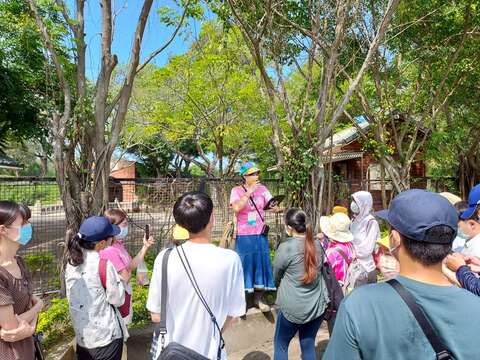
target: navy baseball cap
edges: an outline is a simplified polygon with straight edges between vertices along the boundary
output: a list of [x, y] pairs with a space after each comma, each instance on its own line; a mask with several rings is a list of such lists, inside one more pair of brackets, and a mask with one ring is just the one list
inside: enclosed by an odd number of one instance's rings
[[[452, 243], [456, 235], [458, 224], [458, 216], [456, 210], [447, 199], [436, 193], [424, 190], [416, 189], [412, 189], [403, 192], [396, 196], [391, 202], [388, 210], [383, 210], [376, 213], [376, 216], [388, 222], [392, 227], [403, 235], [413, 240], [431, 243], [445, 244]], [[454, 232], [454, 236], [435, 236], [429, 235], [429, 230], [433, 227], [442, 225], [451, 228]]]
[[80, 227], [79, 231], [79, 235], [81, 239], [87, 242], [96, 242], [120, 234], [121, 230], [117, 225], [111, 224], [109, 220], [105, 217], [101, 216], [93, 216], [84, 220]]
[[468, 199], [468, 208], [461, 214], [460, 215], [460, 219], [465, 220], [470, 218], [473, 216], [478, 205], [480, 205], [480, 184], [477, 184], [476, 186], [472, 188], [469, 194]]

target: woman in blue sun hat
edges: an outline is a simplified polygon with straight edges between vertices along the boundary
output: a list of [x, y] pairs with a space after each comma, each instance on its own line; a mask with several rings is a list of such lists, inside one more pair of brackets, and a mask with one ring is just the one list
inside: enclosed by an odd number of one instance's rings
[[[241, 165], [239, 173], [243, 180], [242, 184], [233, 188], [231, 192], [230, 201], [230, 205], [236, 214], [237, 224], [236, 251], [239, 255], [241, 259], [244, 273], [245, 289], [247, 293], [254, 293], [254, 303], [261, 311], [266, 312], [270, 310], [270, 307], [262, 301], [264, 291], [275, 290], [270, 257], [270, 252], [268, 238], [268, 231], [265, 230], [265, 212], [264, 207], [272, 198], [271, 194], [265, 186], [259, 182], [260, 169], [252, 162], [247, 162]], [[281, 211], [276, 205], [270, 209], [276, 212]]]

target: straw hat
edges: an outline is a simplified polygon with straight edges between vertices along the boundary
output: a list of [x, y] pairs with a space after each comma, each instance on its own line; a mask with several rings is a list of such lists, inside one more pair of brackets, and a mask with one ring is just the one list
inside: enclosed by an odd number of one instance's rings
[[188, 240], [189, 238], [189, 232], [185, 229], [177, 224], [174, 227], [173, 231], [173, 235], [172, 235], [174, 240]]
[[342, 206], [334, 206], [332, 210], [332, 214], [340, 213], [344, 213], [344, 214], [348, 215], [348, 209], [346, 207]]
[[353, 239], [353, 235], [350, 231], [349, 227], [351, 222], [349, 218], [346, 214], [340, 212], [332, 215], [333, 216], [322, 216], [320, 219], [320, 226], [323, 233], [329, 238], [342, 243], [351, 242]]
[[377, 243], [382, 246], [388, 249], [389, 249], [390, 246], [389, 241], [389, 236], [387, 235], [377, 240]]
[[459, 202], [463, 200], [458, 196], [449, 192], [443, 192], [439, 194], [447, 199], [452, 205], [454, 205]]

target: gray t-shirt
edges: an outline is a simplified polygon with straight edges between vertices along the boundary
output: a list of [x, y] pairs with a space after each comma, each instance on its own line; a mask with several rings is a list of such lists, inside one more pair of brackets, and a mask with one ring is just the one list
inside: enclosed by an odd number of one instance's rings
[[285, 242], [281, 243], [277, 249], [274, 261], [274, 276], [275, 282], [278, 288], [276, 302], [285, 318], [291, 322], [298, 324], [304, 324], [321, 316], [324, 312], [329, 301], [326, 286], [321, 273], [321, 268], [323, 261], [323, 253], [320, 242], [316, 239], [315, 243], [317, 250], [318, 268], [317, 277], [311, 284], [304, 284], [301, 280], [305, 273], [304, 260], [304, 238], [288, 238]]
[[[401, 360], [431, 360], [436, 359], [434, 351], [408, 307], [392, 287], [385, 283], [360, 286], [343, 300], [338, 313], [333, 333], [323, 358], [324, 360], [337, 359], [348, 360], [352, 359]], [[396, 279], [412, 293], [436, 331], [456, 360], [480, 359], [480, 351], [478, 345], [480, 341], [480, 298], [465, 290], [454, 286], [434, 286], [400, 276]]]

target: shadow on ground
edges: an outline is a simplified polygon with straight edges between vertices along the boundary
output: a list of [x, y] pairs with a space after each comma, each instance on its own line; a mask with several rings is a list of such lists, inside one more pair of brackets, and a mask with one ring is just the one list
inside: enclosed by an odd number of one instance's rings
[[271, 356], [261, 351], [254, 351], [244, 356], [242, 360], [271, 360], [272, 358]]
[[319, 342], [318, 343], [316, 347], [316, 358], [318, 359], [322, 359], [323, 356], [326, 348], [328, 344], [328, 340], [323, 340]]

